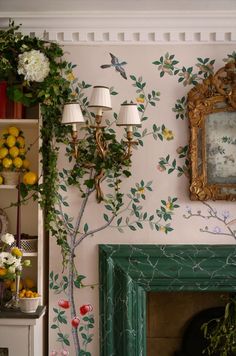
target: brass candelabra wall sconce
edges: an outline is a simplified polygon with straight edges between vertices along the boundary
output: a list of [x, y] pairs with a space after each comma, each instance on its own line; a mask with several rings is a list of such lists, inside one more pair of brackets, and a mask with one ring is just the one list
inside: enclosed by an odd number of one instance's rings
[[[103, 113], [105, 111], [112, 110], [110, 93], [108, 87], [100, 86], [94, 86], [88, 107], [95, 112], [94, 123], [87, 126], [87, 127], [93, 134], [96, 146], [94, 150], [87, 155], [88, 159], [85, 158], [81, 164], [84, 168], [96, 170], [94, 178], [97, 202], [101, 202], [104, 198], [101, 187], [101, 183], [105, 176], [105, 169], [101, 168], [97, 171], [95, 165], [92, 161], [90, 154], [95, 155], [104, 162], [104, 167], [109, 157], [109, 136], [105, 132], [106, 126], [102, 125]], [[133, 126], [141, 126], [140, 116], [137, 109], [137, 105], [131, 102], [130, 104], [126, 103], [122, 104], [120, 110], [116, 124], [118, 126], [126, 126], [126, 141], [122, 141], [123, 148], [122, 155], [117, 156], [117, 160], [121, 163], [123, 163], [130, 159], [132, 154], [132, 147], [138, 144], [133, 137]], [[62, 123], [68, 125], [72, 125], [72, 144], [74, 152], [74, 156], [76, 160], [82, 153], [80, 150], [78, 136], [77, 124], [85, 123], [85, 122], [79, 103], [68, 103], [64, 106], [62, 118]]]

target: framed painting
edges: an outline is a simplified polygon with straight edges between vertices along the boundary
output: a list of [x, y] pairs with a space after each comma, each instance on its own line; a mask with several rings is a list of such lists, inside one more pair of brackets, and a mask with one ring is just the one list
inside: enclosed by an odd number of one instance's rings
[[197, 84], [188, 94], [187, 104], [190, 127], [190, 148], [189, 152], [191, 176], [190, 189], [190, 200], [236, 200], [236, 65], [235, 61], [231, 61], [213, 75], [204, 80], [201, 84]]

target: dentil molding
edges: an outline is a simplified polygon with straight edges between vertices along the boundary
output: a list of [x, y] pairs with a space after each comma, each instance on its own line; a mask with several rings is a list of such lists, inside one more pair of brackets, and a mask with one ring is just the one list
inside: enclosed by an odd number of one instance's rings
[[16, 24], [22, 24], [21, 31], [25, 34], [35, 35], [41, 38], [58, 42], [64, 44], [130, 44], [184, 43], [236, 43], [236, 11], [216, 11], [125, 11], [98, 11], [60, 12], [2, 12], [0, 15], [0, 27], [7, 27], [10, 18], [14, 20]]

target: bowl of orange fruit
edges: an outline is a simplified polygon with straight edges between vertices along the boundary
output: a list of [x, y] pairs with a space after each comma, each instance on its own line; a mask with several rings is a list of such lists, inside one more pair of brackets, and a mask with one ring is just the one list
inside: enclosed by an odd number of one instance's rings
[[38, 293], [31, 290], [29, 290], [23, 289], [19, 294], [19, 306], [21, 311], [25, 313], [32, 313], [36, 312], [37, 309], [40, 301], [40, 296]]

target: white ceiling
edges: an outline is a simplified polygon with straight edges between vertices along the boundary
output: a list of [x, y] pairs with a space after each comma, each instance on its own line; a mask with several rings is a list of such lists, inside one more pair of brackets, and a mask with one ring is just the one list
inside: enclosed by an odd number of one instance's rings
[[153, 10], [157, 11], [174, 10], [203, 10], [207, 11], [222, 10], [236, 10], [236, 0], [159, 0], [0, 0], [0, 17], [8, 16], [10, 12], [14, 13], [19, 12], [63, 12], [67, 11], [69, 12], [76, 11], [74, 12], [85, 11], [112, 11], [116, 10], [123, 11], [139, 11], [146, 10], [148, 11]]

